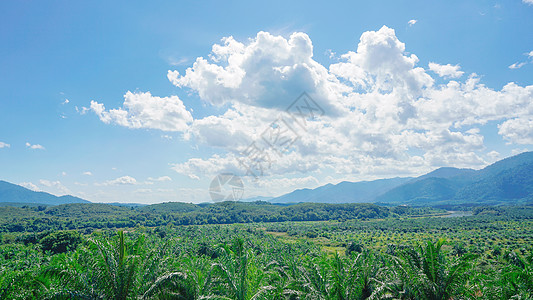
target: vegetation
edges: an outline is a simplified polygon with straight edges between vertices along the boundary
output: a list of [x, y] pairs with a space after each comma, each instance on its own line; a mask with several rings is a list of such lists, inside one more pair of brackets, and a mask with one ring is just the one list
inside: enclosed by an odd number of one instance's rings
[[164, 203], [134, 208], [109, 205], [105, 204], [83, 203], [67, 204], [47, 207], [37, 206], [13, 207], [0, 207], [0, 232], [41, 232], [45, 230], [66, 230], [83, 229], [87, 232], [97, 229], [110, 228], [129, 228], [141, 226], [191, 225], [296, 221], [316, 221], [383, 218], [399, 216], [412, 216], [434, 214], [444, 214], [445, 210], [429, 208], [415, 208], [401, 207], [391, 208], [370, 204], [338, 204], [304, 203], [292, 205], [277, 205], [259, 201], [254, 203], [236, 202], [224, 202], [215, 204], [197, 205], [185, 203]]
[[[533, 207], [480, 207], [473, 210], [473, 216], [453, 218], [412, 216], [398, 213], [410, 208], [395, 208], [381, 208], [390, 215], [384, 218], [294, 222], [296, 221], [237, 224], [179, 225], [169, 222], [164, 226], [145, 227], [140, 225], [122, 230], [103, 228], [84, 233], [74, 230], [46, 230], [39, 232], [3, 232], [0, 248], [0, 299], [336, 299], [532, 299], [533, 292]], [[55, 207], [56, 218], [71, 218], [58, 215], [63, 213], [61, 207]], [[127, 216], [132, 208], [117, 208]], [[188, 213], [206, 209], [189, 207]], [[147, 213], [143, 211], [132, 210], [137, 214]], [[17, 218], [26, 218], [22, 213]]]

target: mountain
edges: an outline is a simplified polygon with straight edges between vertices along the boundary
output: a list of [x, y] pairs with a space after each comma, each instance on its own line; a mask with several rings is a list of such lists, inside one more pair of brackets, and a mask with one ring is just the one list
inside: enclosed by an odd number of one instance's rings
[[89, 201], [76, 197], [70, 195], [60, 196], [60, 197], [44, 192], [39, 192], [33, 191], [18, 185], [12, 184], [8, 182], [0, 180], [0, 203], [19, 203], [51, 205], [57, 205], [71, 203], [90, 203]]
[[301, 189], [270, 200], [270, 202], [277, 203], [315, 202], [332, 203], [374, 202], [386, 204], [433, 205], [464, 204], [492, 205], [503, 204], [524, 204], [533, 203], [533, 152], [526, 152], [499, 161], [479, 170], [444, 167], [415, 178], [397, 178], [358, 182], [342, 182], [336, 185], [329, 184], [313, 189]]
[[[453, 199], [477, 203], [481, 202], [488, 205], [490, 201], [497, 203], [502, 201], [507, 202], [514, 202], [519, 201], [532, 203], [533, 199], [533, 162], [527, 162], [508, 169], [493, 169], [487, 170], [483, 173], [484, 178], [459, 190]], [[499, 173], [492, 174], [494, 170]]]
[[256, 197], [252, 197], [238, 200], [238, 201], [243, 202], [250, 202], [265, 201], [269, 201], [274, 198], [273, 197], [255, 196]]
[[353, 203], [372, 202], [379, 195], [407, 182], [413, 178], [392, 178], [390, 179], [383, 179], [371, 181], [353, 182], [344, 181], [335, 185], [329, 184], [313, 189], [300, 189], [276, 198], [269, 200], [272, 203], [292, 203], [305, 202], [328, 203]]
[[388, 203], [417, 205], [456, 204], [470, 203], [483, 204], [525, 203], [533, 201], [533, 152], [527, 152], [501, 160], [480, 170], [445, 168], [439, 169], [419, 177], [410, 182], [390, 190], [376, 198], [376, 201]]
[[457, 177], [459, 176], [464, 178], [473, 177], [477, 171], [473, 169], [463, 169], [451, 167], [441, 167], [431, 172], [413, 179], [413, 181], [417, 181], [422, 180], [429, 178], [444, 178], [444, 179], [448, 178]]

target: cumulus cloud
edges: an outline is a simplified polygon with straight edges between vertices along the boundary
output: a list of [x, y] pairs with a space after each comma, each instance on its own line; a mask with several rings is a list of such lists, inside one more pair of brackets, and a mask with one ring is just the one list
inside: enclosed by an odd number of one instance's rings
[[408, 25], [411, 26], [415, 25], [418, 21], [419, 20], [413, 19], [408, 21]]
[[190, 177], [188, 178], [199, 180], [201, 176], [207, 176], [212, 177], [212, 176], [223, 172], [239, 174], [242, 173], [237, 158], [234, 154], [230, 153], [224, 156], [214, 155], [208, 159], [196, 158], [192, 158], [185, 162], [172, 165], [172, 169], [181, 174]]
[[102, 185], [108, 186], [121, 185], [134, 185], [138, 184], [137, 180], [134, 178], [130, 176], [124, 176], [111, 180], [109, 180], [103, 183]]
[[25, 143], [26, 147], [32, 149], [37, 150], [35, 149], [40, 150], [45, 150], [45, 149], [42, 145], [38, 144], [32, 144], [28, 142]]
[[457, 78], [461, 77], [464, 73], [463, 71], [460, 71], [460, 66], [456, 65], [447, 64], [445, 65], [441, 65], [436, 63], [430, 62], [428, 66], [429, 66], [429, 69], [437, 74], [441, 77], [448, 78]]
[[10, 148], [11, 145], [3, 142], [0, 142], [0, 149], [3, 148]]
[[51, 193], [62, 195], [71, 194], [71, 191], [59, 181], [52, 181], [44, 179], [40, 179], [39, 181], [40, 185], [47, 187]]
[[[201, 58], [181, 76], [177, 71], [170, 71], [168, 77], [176, 86], [192, 88], [204, 101], [214, 104], [229, 103], [231, 107], [223, 114], [195, 120], [188, 131], [188, 138], [230, 151], [225, 155], [214, 155], [209, 158], [193, 158], [173, 166], [176, 171], [196, 179], [200, 176], [212, 176], [220, 172], [244, 173], [238, 159], [243, 159], [242, 150], [255, 141], [261, 141], [261, 131], [279, 116], [278, 99], [268, 99], [260, 93], [248, 98], [246, 92], [253, 86], [261, 87], [267, 82], [277, 90], [287, 86], [305, 87], [299, 76], [285, 77], [284, 85], [279, 84], [274, 70], [287, 62], [278, 58], [293, 55], [291, 62], [307, 62], [317, 72], [312, 91], [318, 95], [321, 88], [327, 88], [334, 97], [328, 102], [340, 112], [308, 123], [305, 129], [298, 131], [299, 137], [289, 152], [281, 156], [266, 148], [266, 152], [273, 162], [268, 167], [268, 174], [273, 175], [315, 172], [328, 169], [343, 174], [399, 174], [403, 172], [421, 173], [437, 166], [451, 165], [463, 167], [478, 167], [487, 163], [484, 159], [484, 138], [477, 127], [492, 121], [501, 121], [533, 113], [533, 86], [523, 87], [511, 82], [499, 90], [491, 89], [482, 84], [477, 74], [471, 74], [463, 81], [456, 80], [464, 75], [459, 65], [429, 63], [429, 69], [446, 81], [436, 86], [435, 81], [423, 68], [417, 66], [418, 58], [406, 51], [405, 44], [398, 40], [393, 29], [384, 26], [379, 30], [362, 33], [357, 49], [340, 56], [339, 62], [330, 65], [326, 72], [312, 61], [312, 54], [307, 51], [295, 51], [290, 45], [301, 39], [305, 49], [312, 49], [312, 43], [307, 36], [294, 34], [288, 39], [261, 33], [247, 44], [239, 43], [232, 38], [224, 39], [224, 45], [214, 45], [210, 61]], [[246, 75], [256, 68], [262, 72], [264, 81]], [[261, 66], [248, 66], [244, 61], [265, 61]], [[257, 49], [264, 46], [270, 57], [266, 58]], [[419, 156], [408, 154], [410, 150], [423, 151]], [[503, 137], [507, 132], [501, 128], [500, 133]], [[236, 95], [244, 95], [240, 100]]]
[[533, 0], [522, 0], [523, 2], [524, 3], [529, 5], [533, 5]]
[[149, 177], [148, 180], [151, 181], [165, 182], [166, 181], [172, 181], [172, 178], [168, 176], [160, 176], [162, 177], [155, 178]]
[[327, 69], [313, 59], [313, 45], [308, 35], [304, 33], [293, 33], [288, 39], [265, 32], [260, 32], [246, 44], [237, 41], [232, 37], [222, 38], [222, 44], [215, 44], [208, 58], [198, 57], [192, 66], [182, 74], [178, 71], [169, 71], [167, 77], [175, 86], [192, 89], [205, 101], [214, 105], [239, 102], [249, 105], [284, 110], [302, 91], [306, 91], [319, 102], [328, 111], [335, 111], [334, 99], [337, 95], [334, 87], [337, 83], [335, 78], [329, 75]]
[[499, 130], [499, 134], [501, 135], [508, 141], [515, 144], [533, 144], [533, 118], [514, 118], [504, 122], [498, 126]]
[[81, 174], [88, 176], [92, 176], [93, 175], [92, 172], [88, 171], [86, 171]]
[[191, 112], [187, 111], [183, 103], [177, 96], [163, 97], [164, 98], [152, 96], [150, 92], [142, 93], [133, 93], [128, 91], [124, 96], [123, 108], [106, 110], [104, 104], [95, 101], [91, 101], [90, 109], [97, 114], [101, 121], [108, 124], [111, 123], [130, 128], [138, 129], [142, 128], [151, 129], [158, 129], [164, 131], [184, 131], [188, 128], [188, 123], [192, 122], [192, 117]]
[[[169, 70], [167, 76], [171, 83], [178, 87], [199, 95], [201, 101], [221, 108], [221, 112], [194, 120], [177, 97], [158, 98], [146, 93], [126, 93], [123, 108], [106, 110], [103, 104], [92, 101], [91, 108], [105, 123], [113, 123], [132, 128], [149, 128], [183, 132], [186, 140], [221, 150], [209, 157], [194, 157], [171, 165], [174, 170], [193, 179], [210, 178], [225, 171], [245, 176], [247, 170], [243, 160], [250, 159], [249, 146], [256, 145], [263, 156], [268, 158], [264, 171], [267, 180], [291, 173], [295, 178], [325, 171], [355, 178], [362, 178], [420, 174], [440, 166], [481, 167], [497, 156], [485, 144], [480, 128], [489, 122], [499, 123], [499, 134], [510, 143], [527, 144], [531, 139], [533, 112], [533, 85], [523, 86], [510, 82], [500, 89], [493, 89], [484, 85], [477, 73], [465, 74], [458, 64], [439, 64], [431, 61], [426, 69], [418, 65], [419, 61], [397, 37], [393, 29], [383, 25], [379, 30], [363, 32], [354, 50], [338, 55], [334, 63], [326, 67], [313, 59], [313, 43], [305, 33], [294, 33], [287, 38], [263, 32], [244, 42], [228, 37], [212, 47], [211, 53], [196, 59], [192, 66], [183, 71]], [[304, 122], [295, 122], [295, 114], [284, 111], [304, 90], [326, 112], [319, 117], [303, 118]], [[294, 138], [282, 153], [268, 147], [264, 137], [273, 137], [273, 132], [291, 134]], [[169, 102], [177, 113], [168, 115], [166, 106]]]
[[37, 192], [41, 191], [38, 186], [30, 182], [22, 182], [18, 184], [23, 187], [24, 187], [33, 191], [37, 191]]
[[500, 153], [496, 151], [491, 151], [486, 155], [493, 161], [495, 161], [500, 158]]

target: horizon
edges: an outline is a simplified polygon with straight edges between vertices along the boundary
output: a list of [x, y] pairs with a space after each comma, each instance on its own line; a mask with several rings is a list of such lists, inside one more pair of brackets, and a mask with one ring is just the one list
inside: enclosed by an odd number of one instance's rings
[[[402, 177], [397, 176], [393, 177], [380, 178], [372, 180], [350, 181], [342, 181], [334, 183], [330, 183], [322, 184], [314, 188], [297, 188], [279, 195], [271, 197], [262, 196], [260, 195], [230, 200], [224, 200], [223, 202], [236, 202], [251, 203], [261, 201], [265, 201], [274, 204], [288, 205], [292, 204], [305, 203], [303, 202], [269, 202], [272, 200], [292, 193], [293, 192], [303, 190], [311, 190], [331, 184], [332, 185], [337, 185], [344, 182], [358, 183], [400, 178], [408, 178], [415, 179], [443, 168], [454, 168], [452, 167], [440, 167], [427, 173], [416, 175], [418, 176]], [[212, 199], [202, 202], [195, 203], [190, 201], [183, 201], [171, 200], [159, 202], [143, 203], [113, 201], [115, 202], [96, 202], [81, 198], [80, 199], [88, 201], [91, 203], [100, 204], [107, 204], [136, 205], [147, 205], [169, 203], [205, 204], [212, 204], [219, 203], [222, 201], [214, 201]], [[528, 151], [502, 158], [500, 161], [532, 151]], [[466, 168], [459, 168], [462, 169], [466, 169], [479, 171], [489, 166], [489, 164], [478, 169]], [[366, 203], [371, 203], [375, 204], [379, 202], [346, 202], [347, 203], [357, 203], [361, 204]], [[61, 195], [57, 195], [50, 193], [48, 193], [57, 197], [70, 196], [74, 196], [69, 194]], [[342, 204], [343, 202], [338, 203], [334, 202], [328, 204]], [[255, 198], [263, 198], [265, 199], [251, 200]], [[0, 179], [2, 181], [9, 183], [11, 182]], [[45, 192], [43, 191], [34, 191], [37, 192]], [[269, 200], [265, 200], [266, 197]], [[27, 188], [22, 186], [20, 187]]]
[[418, 0], [408, 7], [391, 0], [377, 3], [346, 3], [338, 1], [328, 5], [315, 5], [303, 2], [233, 3], [229, 5], [217, 2], [144, 4], [55, 2], [51, 4], [23, 2], [0, 3], [0, 65], [0, 178], [13, 184], [59, 196], [70, 195], [96, 203], [130, 203], [149, 204], [169, 202], [201, 203], [218, 201], [224, 184], [233, 181], [233, 191], [243, 199], [258, 197], [277, 197], [299, 189], [313, 189], [327, 184], [420, 176], [442, 167], [481, 169], [499, 160], [533, 150], [533, 3], [529, 0], [505, 2], [464, 2], [428, 3]]

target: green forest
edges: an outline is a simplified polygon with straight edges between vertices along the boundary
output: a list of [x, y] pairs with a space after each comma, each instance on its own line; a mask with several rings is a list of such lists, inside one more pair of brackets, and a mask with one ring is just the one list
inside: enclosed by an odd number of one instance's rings
[[304, 204], [280, 206], [260, 202], [250, 203], [228, 202], [208, 205], [169, 203], [134, 208], [95, 204], [75, 204], [52, 206], [1, 207], [0, 299], [310, 299], [533, 299], [533, 206], [486, 207], [475, 207], [468, 216], [447, 218], [446, 211], [434, 208], [388, 207], [369, 204]]

